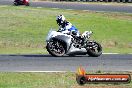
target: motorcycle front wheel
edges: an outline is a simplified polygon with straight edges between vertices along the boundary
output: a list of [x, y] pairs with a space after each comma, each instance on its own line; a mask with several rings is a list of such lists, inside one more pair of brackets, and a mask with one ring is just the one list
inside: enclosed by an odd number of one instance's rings
[[88, 48], [87, 47], [87, 52], [89, 56], [96, 57], [100, 56], [102, 53], [102, 48], [100, 44], [96, 42], [93, 42], [94, 44]]
[[49, 43], [48, 41], [46, 48], [50, 55], [51, 54], [53, 56], [63, 56], [65, 54], [65, 50], [64, 45], [62, 42], [58, 41], [50, 41]]

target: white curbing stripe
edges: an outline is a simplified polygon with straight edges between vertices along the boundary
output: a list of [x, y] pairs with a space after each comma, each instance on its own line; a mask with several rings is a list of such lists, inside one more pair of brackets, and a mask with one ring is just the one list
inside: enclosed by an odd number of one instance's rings
[[86, 12], [87, 11], [91, 11], [89, 10], [81, 10]]
[[1, 7], [7, 7], [7, 5], [2, 6], [4, 5], [0, 6]]
[[41, 7], [36, 7], [39, 8], [43, 8]]
[[51, 8], [54, 9], [60, 9], [58, 8]]
[[126, 5], [128, 6], [132, 6], [132, 5]]
[[65, 9], [68, 10], [74, 10], [72, 9]]
[[23, 73], [33, 72], [37, 73], [37, 72], [41, 73], [45, 72], [43, 73], [64, 73], [69, 71], [12, 71], [15, 72], [25, 72]]
[[120, 54], [118, 53], [102, 53], [105, 54]]
[[[122, 54], [120, 53], [102, 53], [105, 54]], [[132, 53], [125, 53], [128, 54], [132, 54]]]

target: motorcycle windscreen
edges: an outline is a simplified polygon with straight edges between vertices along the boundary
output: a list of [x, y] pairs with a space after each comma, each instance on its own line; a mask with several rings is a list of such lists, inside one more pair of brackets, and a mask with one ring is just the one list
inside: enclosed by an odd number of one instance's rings
[[50, 40], [50, 38], [57, 32], [51, 29], [48, 33], [47, 38], [46, 36], [46, 41]]

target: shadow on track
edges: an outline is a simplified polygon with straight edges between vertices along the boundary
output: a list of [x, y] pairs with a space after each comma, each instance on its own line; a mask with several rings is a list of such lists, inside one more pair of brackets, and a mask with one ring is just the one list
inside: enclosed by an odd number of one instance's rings
[[[17, 56], [30, 57], [55, 57], [50, 55], [46, 54], [48, 55], [4, 55], [7, 56]], [[85, 55], [80, 55], [72, 56], [64, 55], [66, 56], [61, 56], [61, 58], [64, 57], [89, 57], [91, 56]], [[58, 56], [58, 58], [59, 58], [59, 57]]]

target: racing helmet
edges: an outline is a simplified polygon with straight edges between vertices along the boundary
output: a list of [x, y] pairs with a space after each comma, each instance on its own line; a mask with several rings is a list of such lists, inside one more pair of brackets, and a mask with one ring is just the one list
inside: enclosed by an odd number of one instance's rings
[[58, 15], [56, 19], [56, 21], [59, 26], [63, 24], [66, 19], [65, 18], [63, 15]]

